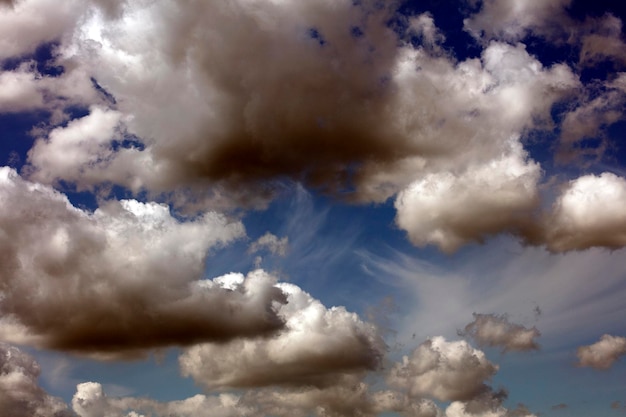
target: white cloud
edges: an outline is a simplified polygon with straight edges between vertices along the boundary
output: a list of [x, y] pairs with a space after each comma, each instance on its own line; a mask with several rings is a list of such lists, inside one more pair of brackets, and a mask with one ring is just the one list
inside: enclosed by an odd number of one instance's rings
[[449, 172], [445, 173], [431, 174], [413, 184], [399, 194], [395, 204], [398, 212], [396, 222], [400, 227], [408, 232], [410, 240], [418, 246], [435, 244], [445, 251], [450, 252], [471, 241], [481, 241], [488, 235], [504, 232], [517, 232], [525, 227], [538, 203], [538, 195], [537, 186], [541, 173], [539, 165], [528, 159], [520, 144], [512, 140], [511, 151], [490, 163], [473, 167], [458, 175]]
[[597, 369], [608, 369], [620, 358], [626, 355], [626, 337], [613, 336], [608, 334], [604, 334], [599, 341], [591, 345], [579, 347], [577, 351], [577, 355], [580, 366], [591, 367]]
[[626, 245], [626, 213], [623, 209], [626, 203], [626, 179], [611, 173], [603, 173], [598, 176], [594, 175], [586, 175], [571, 181], [556, 200], [551, 214], [546, 222], [546, 244], [549, 249], [556, 252], [561, 252], [571, 250], [581, 250], [596, 246], [616, 249]]
[[198, 395], [179, 401], [161, 402], [145, 398], [124, 397], [118, 398], [108, 397], [100, 383], [90, 382], [79, 384], [72, 400], [72, 407], [79, 417], [125, 417], [150, 416], [163, 417], [175, 415], [181, 417], [241, 417], [250, 415], [251, 409], [239, 403], [239, 397], [231, 394], [224, 394], [213, 396]]
[[477, 39], [501, 39], [509, 41], [518, 41], [530, 33], [541, 34], [554, 30], [553, 26], [562, 20], [565, 7], [569, 6], [572, 0], [527, 0], [523, 1], [513, 0], [483, 0], [479, 11], [463, 21], [465, 29]]
[[[317, 300], [293, 284], [280, 283], [276, 286], [287, 295], [287, 302], [278, 308], [277, 314], [285, 320], [285, 327], [272, 337], [236, 339], [226, 343], [206, 344], [194, 346], [186, 350], [179, 359], [183, 375], [193, 377], [195, 381], [209, 388], [242, 387], [255, 387], [271, 385], [296, 386], [311, 384], [321, 386], [336, 384], [344, 376], [374, 370], [380, 365], [386, 347], [374, 326], [360, 320], [356, 314], [347, 312], [343, 307], [326, 308]], [[244, 279], [243, 275], [231, 275], [228, 279]], [[259, 270], [252, 274], [266, 274]]]
[[475, 412], [468, 411], [467, 404], [461, 402], [455, 401], [448, 406], [445, 411], [445, 417], [538, 417], [534, 414], [533, 414], [524, 408], [519, 408], [512, 410], [508, 410], [501, 405], [488, 409]]
[[392, 386], [407, 390], [411, 396], [418, 397], [431, 396], [442, 401], [470, 400], [491, 389], [484, 383], [497, 373], [498, 366], [487, 360], [483, 352], [473, 348], [464, 341], [447, 341], [442, 337], [433, 337], [420, 345], [410, 356], [404, 356], [402, 362], [395, 365], [390, 372], [387, 382]]

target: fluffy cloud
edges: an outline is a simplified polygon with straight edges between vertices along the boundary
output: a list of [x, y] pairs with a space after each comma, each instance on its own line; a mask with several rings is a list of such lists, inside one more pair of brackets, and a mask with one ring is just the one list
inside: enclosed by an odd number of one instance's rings
[[50, 396], [39, 386], [37, 380], [40, 373], [39, 365], [31, 356], [16, 348], [0, 342], [0, 408], [5, 415], [13, 417], [69, 417], [74, 416], [60, 399]]
[[578, 348], [577, 354], [580, 366], [591, 367], [597, 369], [609, 369], [618, 359], [626, 354], [626, 338], [606, 334], [601, 337], [599, 341], [591, 345]]
[[368, 385], [349, 377], [343, 384], [324, 388], [305, 388], [297, 390], [263, 390], [249, 391], [242, 395], [224, 394], [211, 396], [199, 395], [180, 401], [160, 402], [146, 398], [126, 397], [116, 398], [107, 396], [100, 384], [92, 382], [79, 384], [72, 401], [73, 408], [79, 417], [134, 417], [146, 415], [157, 417], [175, 416], [186, 417], [237, 417], [252, 416], [299, 417], [345, 417], [349, 416], [366, 417], [375, 417], [387, 412], [396, 412], [405, 417], [441, 417], [442, 413], [433, 401], [425, 400], [411, 400], [400, 394], [390, 391], [370, 392]]
[[460, 334], [470, 337], [474, 340], [481, 346], [492, 346], [500, 347], [505, 351], [527, 351], [540, 348], [535, 339], [540, 336], [540, 332], [534, 327], [529, 329], [521, 325], [509, 322], [507, 316], [499, 316], [491, 314], [478, 314], [474, 313], [474, 321], [466, 325]]
[[271, 277], [254, 274], [233, 286], [221, 280], [202, 281], [205, 258], [210, 248], [230, 241], [244, 234], [242, 225], [215, 213], [207, 213], [193, 220], [181, 222], [172, 217], [167, 207], [154, 203], [142, 203], [132, 200], [107, 202], [92, 214], [72, 206], [65, 196], [45, 186], [25, 181], [7, 167], [0, 169], [0, 243], [2, 264], [0, 302], [0, 333], [4, 340], [92, 354], [129, 355], [137, 350], [178, 344], [182, 345], [209, 340], [227, 340], [234, 337], [267, 333], [282, 328], [283, 320], [275, 314], [275, 305], [284, 302], [284, 296]]
[[[382, 201], [425, 174], [490, 161], [507, 149], [509, 139], [548, 120], [551, 106], [579, 84], [565, 64], [545, 68], [519, 45], [491, 43], [481, 58], [459, 63], [432, 49], [442, 38], [429, 15], [413, 18], [408, 32], [423, 38], [423, 47], [411, 47], [386, 25], [390, 10], [344, 0], [337, 2], [315, 1], [310, 3], [258, 1], [252, 7], [241, 0], [224, 5], [203, 3], [179, 4], [128, 2], [122, 12], [108, 16], [94, 8], [60, 47], [59, 64], [67, 63], [89, 72], [116, 100], [116, 108], [124, 117], [125, 128], [142, 142], [142, 148], [125, 148], [109, 143], [85, 156], [85, 144], [75, 140], [80, 158], [67, 158], [67, 166], [46, 164], [33, 156], [30, 162], [42, 181], [68, 180], [85, 189], [107, 180], [137, 190], [170, 192], [184, 185], [206, 194], [206, 184], [237, 190], [289, 177], [332, 193], [350, 189], [358, 201]], [[57, 140], [67, 144], [59, 130], [58, 137], [40, 138], [40, 148], [58, 149]]]
[[241, 417], [250, 415], [251, 409], [240, 404], [239, 397], [231, 394], [223, 394], [216, 396], [197, 395], [184, 400], [167, 402], [160, 402], [146, 398], [136, 398], [132, 397], [112, 398], [107, 396], [99, 383], [91, 382], [78, 384], [77, 390], [72, 400], [73, 410], [81, 417], [138, 417], [143, 415], [161, 417], [169, 416], [190, 417]]
[[473, 348], [464, 341], [456, 341], [448, 342], [442, 337], [435, 337], [423, 343], [409, 356], [405, 356], [401, 363], [396, 364], [390, 372], [388, 379], [390, 385], [407, 390], [411, 396], [418, 397], [431, 396], [442, 401], [464, 401], [469, 400], [491, 390], [484, 382], [489, 379], [497, 372], [498, 367], [486, 359], [483, 352]]
[[[539, 34], [545, 34], [548, 30], [553, 30], [552, 26], [556, 23], [560, 23], [563, 18], [565, 8], [570, 4], [572, 0], [529, 0], [521, 2], [514, 0], [483, 0], [479, 11], [468, 18], [464, 20], [464, 28], [476, 38], [494, 39], [493, 38], [515, 41], [522, 39], [530, 32], [535, 32]], [[468, 0], [469, 3], [477, 4], [478, 0]]]
[[474, 167], [459, 175], [448, 172], [429, 175], [413, 184], [399, 194], [395, 204], [397, 211], [396, 223], [407, 232], [411, 241], [417, 245], [435, 244], [445, 251], [452, 252], [462, 245], [471, 241], [481, 241], [488, 235], [508, 231], [522, 233], [531, 221], [531, 216], [538, 203], [537, 183], [541, 174], [541, 170], [538, 164], [526, 160], [526, 155], [519, 144], [513, 142], [511, 155], [504, 155], [488, 164]]
[[[209, 388], [242, 387], [255, 387], [271, 385], [297, 386], [302, 385], [326, 386], [335, 384], [345, 376], [375, 369], [379, 366], [386, 347], [374, 326], [360, 320], [356, 314], [347, 312], [343, 307], [327, 308], [298, 287], [292, 284], [280, 283], [276, 286], [287, 295], [287, 302], [279, 307], [277, 314], [285, 320], [284, 329], [271, 337], [236, 339], [226, 343], [197, 345], [189, 348], [179, 359], [183, 375], [193, 377], [196, 381]], [[245, 279], [240, 273], [226, 276], [229, 281], [241, 282]]]
[[445, 409], [445, 417], [538, 417], [522, 406], [512, 410], [507, 409], [501, 405], [498, 405], [492, 408], [474, 412], [469, 409], [466, 403], [458, 402], [453, 402]]
[[603, 173], [599, 175], [586, 175], [571, 181], [556, 200], [552, 212], [547, 221], [546, 230], [546, 244], [549, 249], [556, 252], [571, 250], [580, 250], [595, 246], [611, 248], [618, 248], [626, 245], [626, 214], [623, 209], [626, 202], [626, 179], [611, 173]]

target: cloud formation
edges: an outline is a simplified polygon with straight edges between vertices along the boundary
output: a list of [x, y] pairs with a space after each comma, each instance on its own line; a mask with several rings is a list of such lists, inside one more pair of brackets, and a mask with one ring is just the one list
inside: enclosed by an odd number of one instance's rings
[[429, 175], [413, 184], [399, 194], [395, 204], [397, 211], [396, 224], [407, 231], [410, 239], [416, 245], [436, 244], [440, 249], [452, 253], [462, 245], [472, 241], [482, 241], [486, 236], [506, 231], [523, 233], [531, 222], [532, 214], [538, 203], [538, 195], [537, 186], [541, 173], [539, 165], [531, 161], [527, 161], [527, 157], [517, 141], [513, 139], [511, 153], [484, 165], [475, 166], [458, 175], [448, 172]]
[[471, 338], [481, 346], [500, 347], [504, 351], [527, 351], [540, 349], [535, 339], [539, 337], [540, 333], [535, 327], [531, 328], [527, 328], [521, 325], [509, 322], [507, 315], [499, 316], [492, 314], [481, 314], [473, 313], [474, 321], [466, 325], [464, 329], [458, 334]]
[[498, 366], [487, 360], [483, 352], [473, 348], [466, 341], [447, 341], [442, 337], [434, 337], [421, 344], [410, 356], [405, 356], [402, 361], [393, 367], [388, 378], [388, 382], [391, 386], [407, 390], [410, 396], [419, 398], [426, 396], [431, 396], [442, 401], [468, 401], [490, 390], [485, 381], [489, 380], [498, 371]]
[[4, 415], [15, 417], [70, 417], [75, 416], [68, 409], [61, 399], [49, 395], [40, 387], [37, 380], [40, 373], [39, 365], [31, 356], [5, 343], [0, 343], [0, 409]]
[[586, 175], [569, 182], [555, 202], [546, 225], [546, 239], [548, 249], [557, 252], [572, 250], [581, 250], [594, 246], [605, 247], [615, 249], [622, 247], [626, 244], [626, 215], [623, 208], [626, 203], [626, 179], [607, 172], [599, 175]]
[[578, 347], [577, 356], [579, 360], [579, 366], [590, 367], [603, 370], [608, 369], [620, 358], [626, 354], [626, 338], [604, 334], [599, 341], [591, 345]]
[[[210, 389], [221, 388], [259, 387], [271, 385], [296, 386], [308, 385], [325, 386], [337, 384], [343, 377], [377, 369], [387, 348], [376, 327], [360, 320], [356, 314], [348, 312], [342, 307], [326, 308], [317, 300], [293, 284], [279, 283], [277, 287], [286, 295], [286, 303], [278, 307], [277, 313], [285, 322], [284, 328], [271, 337], [241, 338], [225, 343], [196, 345], [186, 350], [179, 359], [182, 373]], [[233, 282], [243, 282], [245, 278], [240, 274], [230, 274], [227, 279]], [[259, 270], [251, 274], [266, 274]]]
[[287, 252], [289, 245], [289, 241], [287, 236], [280, 238], [269, 232], [267, 232], [255, 241], [250, 244], [248, 251], [251, 253], [256, 253], [260, 251], [265, 250], [269, 252], [274, 255], [281, 256], [285, 256]]
[[0, 243], [3, 268], [0, 274], [2, 285], [0, 332], [4, 340], [87, 354], [120, 355], [135, 354], [145, 349], [188, 344], [210, 340], [224, 341], [238, 336], [268, 334], [283, 327], [283, 320], [275, 313], [275, 306], [286, 300], [272, 277], [251, 274], [247, 279], [227, 287], [225, 281], [201, 280], [208, 250], [244, 235], [240, 222], [230, 222], [224, 216], [209, 212], [193, 220], [181, 222], [173, 217], [166, 206], [129, 200], [107, 202], [92, 213], [72, 207], [66, 197], [51, 188], [23, 180], [11, 168], [0, 168]]

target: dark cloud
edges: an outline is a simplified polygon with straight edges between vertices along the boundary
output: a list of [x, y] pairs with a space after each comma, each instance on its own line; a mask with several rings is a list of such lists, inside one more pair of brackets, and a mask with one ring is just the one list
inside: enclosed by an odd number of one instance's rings
[[3, 268], [0, 274], [0, 312], [0, 332], [5, 340], [95, 355], [134, 355], [145, 349], [177, 345], [187, 345], [204, 341], [224, 341], [241, 336], [252, 336], [271, 333], [283, 327], [283, 319], [276, 315], [275, 305], [285, 301], [285, 295], [275, 285], [275, 279], [263, 273], [251, 274], [246, 280], [235, 282], [201, 280], [208, 249], [243, 235], [243, 226], [211, 212], [184, 224], [174, 218], [167, 207], [152, 203], [145, 204], [130, 200], [106, 203], [92, 214], [73, 207], [64, 196], [50, 188], [22, 180], [13, 170], [3, 167], [0, 171], [0, 243]]
[[459, 335], [465, 336], [473, 339], [481, 346], [498, 347], [505, 351], [527, 351], [540, 349], [535, 339], [540, 336], [540, 332], [534, 327], [529, 329], [521, 325], [509, 322], [507, 315], [500, 316], [492, 314], [481, 314], [473, 313], [474, 321], [466, 325], [462, 331], [459, 331]]

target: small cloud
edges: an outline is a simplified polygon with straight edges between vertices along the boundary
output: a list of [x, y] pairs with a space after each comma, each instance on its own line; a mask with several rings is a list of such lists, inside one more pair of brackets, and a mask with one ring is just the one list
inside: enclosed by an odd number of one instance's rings
[[535, 339], [541, 335], [535, 327], [531, 328], [527, 328], [521, 325], [509, 322], [506, 315], [499, 316], [492, 314], [481, 314], [473, 313], [474, 321], [465, 326], [464, 330], [458, 332], [460, 336], [466, 336], [475, 340], [480, 346], [500, 347], [505, 351], [527, 351], [540, 349]]
[[285, 256], [289, 246], [288, 237], [279, 238], [271, 233], [267, 231], [265, 234], [251, 244], [248, 250], [249, 253], [256, 253], [263, 250], [270, 252], [274, 255], [283, 257]]
[[579, 360], [579, 366], [584, 367], [590, 367], [602, 370], [609, 369], [618, 359], [626, 354], [626, 338], [604, 334], [599, 341], [591, 345], [578, 347], [577, 356]]
[[560, 404], [553, 405], [551, 408], [551, 410], [560, 410], [569, 408], [569, 406], [567, 404], [563, 403], [558, 403]]
[[618, 409], [622, 406], [621, 405], [620, 401], [615, 401], [613, 402], [612, 402], [610, 406], [612, 410], [613, 409]]

